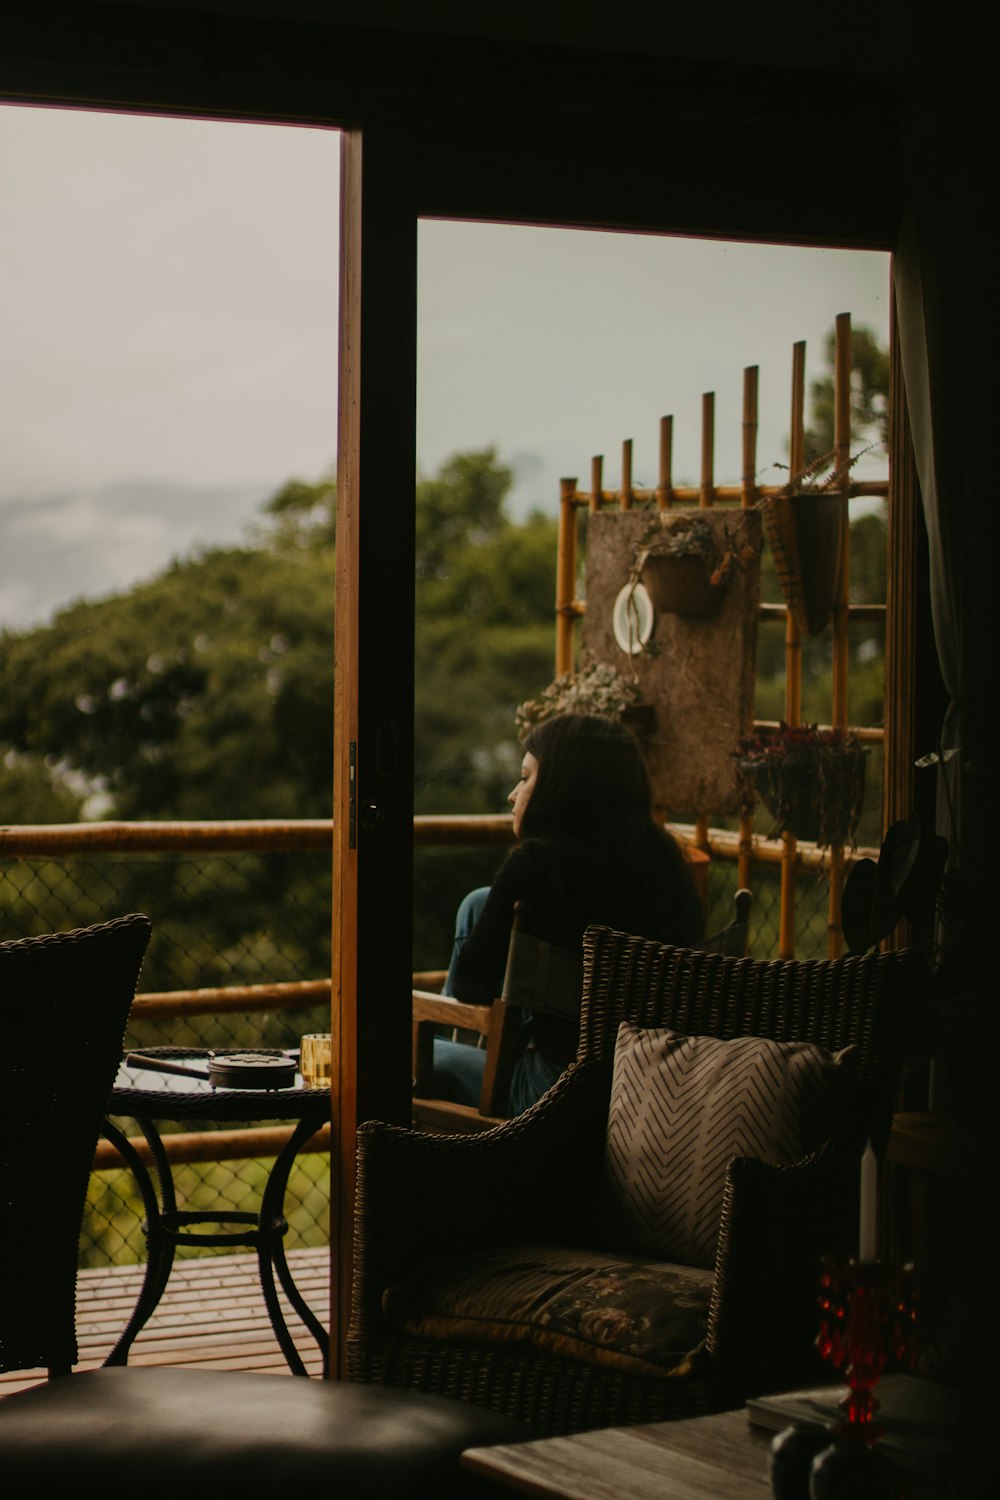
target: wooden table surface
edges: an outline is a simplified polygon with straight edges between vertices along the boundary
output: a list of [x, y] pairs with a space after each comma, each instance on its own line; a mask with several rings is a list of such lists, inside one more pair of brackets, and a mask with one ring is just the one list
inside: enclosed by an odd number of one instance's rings
[[768, 1471], [769, 1445], [775, 1433], [752, 1425], [744, 1408], [733, 1412], [645, 1426], [610, 1428], [521, 1444], [468, 1450], [462, 1457], [463, 1465], [511, 1489], [539, 1497], [556, 1497], [560, 1500], [769, 1500], [772, 1494]]

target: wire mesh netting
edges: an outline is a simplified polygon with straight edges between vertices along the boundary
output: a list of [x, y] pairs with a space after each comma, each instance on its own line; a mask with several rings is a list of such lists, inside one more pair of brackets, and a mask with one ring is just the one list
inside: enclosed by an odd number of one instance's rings
[[[328, 851], [192, 853], [67, 855], [9, 859], [0, 862], [0, 940], [73, 928], [139, 909], [152, 917], [154, 930], [138, 989], [142, 993], [313, 980], [330, 974], [331, 877]], [[294, 1047], [305, 1032], [329, 1030], [329, 1005], [324, 1001], [307, 1006], [133, 1019], [126, 1034], [126, 1046]], [[506, 851], [495, 847], [418, 848], [415, 855], [413, 968], [436, 969], [447, 966], [456, 908], [467, 890], [490, 882]], [[93, 1173], [81, 1240], [81, 1266], [134, 1262], [143, 1258], [142, 1202], [129, 1170], [114, 1168]], [[193, 1210], [246, 1211], [257, 1206], [270, 1158], [176, 1163], [173, 1174], [180, 1204]], [[286, 1191], [287, 1248], [325, 1244], [328, 1236], [329, 1158], [325, 1153], [302, 1153], [295, 1162]], [[826, 956], [828, 884], [823, 873], [805, 872], [797, 884], [798, 956]], [[777, 866], [755, 866], [750, 950], [754, 957], [771, 957], [777, 952], [781, 881]], [[709, 870], [707, 928], [714, 931], [731, 919], [738, 872], [734, 862], [714, 859]], [[163, 1122], [164, 1135], [186, 1128]], [[212, 1130], [210, 1122], [198, 1121], [197, 1130]], [[132, 1134], [132, 1121], [115, 1122]], [[207, 1253], [185, 1246], [179, 1254]]]

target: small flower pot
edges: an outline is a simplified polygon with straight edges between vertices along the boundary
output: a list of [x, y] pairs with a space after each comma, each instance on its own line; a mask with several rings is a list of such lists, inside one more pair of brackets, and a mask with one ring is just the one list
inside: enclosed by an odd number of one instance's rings
[[642, 571], [643, 582], [657, 611], [693, 617], [711, 617], [719, 611], [725, 589], [725, 582], [713, 583], [703, 559], [696, 555], [676, 555], [668, 553], [653, 553], [646, 558]]

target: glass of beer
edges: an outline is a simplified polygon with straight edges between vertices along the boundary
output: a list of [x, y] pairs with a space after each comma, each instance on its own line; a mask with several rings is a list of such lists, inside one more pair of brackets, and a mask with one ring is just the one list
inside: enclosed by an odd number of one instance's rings
[[329, 1088], [331, 1080], [331, 1033], [324, 1034], [309, 1034], [302, 1036], [300, 1046], [300, 1071], [304, 1085], [308, 1088]]

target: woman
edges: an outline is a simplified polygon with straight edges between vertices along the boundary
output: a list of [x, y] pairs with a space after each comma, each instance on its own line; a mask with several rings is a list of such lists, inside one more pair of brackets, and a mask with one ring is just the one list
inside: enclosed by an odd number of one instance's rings
[[[489, 888], [474, 892], [463, 902], [456, 928], [456, 942], [445, 992], [467, 1003], [488, 1003], [501, 993], [515, 904], [519, 903], [519, 928], [559, 947], [581, 953], [584, 929], [594, 923], [665, 942], [693, 944], [703, 935], [702, 910], [685, 857], [675, 840], [653, 820], [648, 774], [635, 737], [615, 720], [586, 714], [564, 714], [539, 723], [526, 737], [520, 779], [510, 795], [516, 844]], [[514, 1073], [508, 1106], [517, 1114], [541, 1096], [575, 1056], [579, 1024], [539, 1013], [530, 1019], [530, 1041]], [[441, 1042], [435, 1043], [435, 1074], [442, 1096], [477, 1104], [485, 1053], [470, 1047]]]

